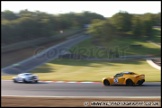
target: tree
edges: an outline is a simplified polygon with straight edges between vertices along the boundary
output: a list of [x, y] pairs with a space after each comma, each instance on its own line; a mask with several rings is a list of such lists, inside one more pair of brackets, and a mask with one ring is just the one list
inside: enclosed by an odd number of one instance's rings
[[145, 37], [146, 35], [149, 40], [152, 36], [152, 28], [154, 25], [155, 24], [153, 14], [150, 13], [146, 13], [142, 15], [141, 18], [142, 29], [142, 33]]
[[95, 20], [94, 20], [90, 27], [88, 29], [88, 33], [92, 34], [93, 35], [95, 39], [99, 40], [101, 42], [108, 42], [112, 40], [112, 38], [113, 40], [116, 34], [116, 30], [114, 26], [107, 20], [101, 20], [103, 21]]
[[19, 16], [11, 11], [10, 10], [6, 10], [3, 12], [1, 12], [1, 19], [11, 20], [15, 20], [15, 19], [19, 18]]
[[132, 19], [132, 32], [133, 34], [136, 38], [141, 37], [142, 33], [141, 29], [142, 29], [141, 21], [139, 17], [138, 16], [134, 16]]
[[29, 11], [26, 9], [24, 10], [22, 10], [18, 13], [13, 13], [12, 11], [6, 10], [8, 11], [1, 12], [1, 18], [2, 23], [1, 26], [2, 36], [3, 42], [14, 43], [20, 41], [24, 41], [38, 38], [45, 37], [53, 36], [56, 33], [58, 33], [58, 31], [73, 28], [83, 28], [84, 23], [85, 24], [89, 24], [93, 19], [103, 19], [104, 17], [98, 14], [89, 12], [75, 13], [69, 13], [57, 15], [58, 16], [51, 14], [46, 14], [48, 13], [38, 11], [34, 12]]
[[131, 30], [131, 21], [132, 15], [126, 12], [121, 12], [117, 13], [110, 18], [112, 24], [116, 27], [118, 31], [123, 32], [127, 32]]

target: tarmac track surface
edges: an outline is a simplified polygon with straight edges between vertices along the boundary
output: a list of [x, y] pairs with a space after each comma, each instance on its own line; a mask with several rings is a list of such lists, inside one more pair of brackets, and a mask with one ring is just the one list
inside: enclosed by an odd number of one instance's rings
[[1, 84], [1, 90], [2, 96], [8, 95], [31, 96], [128, 96], [126, 97], [131, 96], [136, 97], [136, 96], [140, 97], [145, 96], [143, 97], [150, 96], [161, 96], [161, 82], [146, 82], [141, 86], [108, 86], [106, 87], [101, 84], [103, 83], [55, 83], [41, 82], [33, 84], [27, 83], [13, 83], [12, 81], [8, 81], [2, 80]]
[[59, 57], [59, 55], [61, 55], [67, 53], [68, 49], [82, 41], [91, 37], [87, 35], [80, 35], [82, 36], [78, 36], [67, 40], [61, 43], [51, 47], [47, 49], [41, 48], [40, 48], [35, 51], [33, 56], [29, 58], [18, 63], [16, 64], [19, 64], [15, 66], [15, 65], [8, 66], [4, 68], [1, 69], [1, 74], [4, 75], [8, 75], [17, 74], [30, 71], [31, 70], [47, 62], [55, 59]]

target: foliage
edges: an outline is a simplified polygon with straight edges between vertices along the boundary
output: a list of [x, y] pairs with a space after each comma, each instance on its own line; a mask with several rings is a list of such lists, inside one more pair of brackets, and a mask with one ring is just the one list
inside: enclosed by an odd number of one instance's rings
[[89, 26], [88, 32], [93, 35], [94, 39], [99, 41], [101, 42], [99, 43], [108, 42], [112, 40], [122, 36], [125, 35], [126, 38], [127, 34], [130, 38], [140, 38], [147, 37], [146, 39], [148, 40], [152, 38], [153, 34], [152, 30], [153, 26], [157, 26], [160, 24], [161, 20], [161, 13], [155, 14], [150, 13], [140, 14], [128, 14], [130, 13], [120, 11], [112, 16], [111, 18], [107, 18], [106, 20], [93, 20], [90, 27]]
[[147, 37], [147, 39], [151, 39], [153, 34], [152, 31], [152, 27], [157, 25], [158, 26], [160, 25], [161, 21], [161, 12], [160, 12], [156, 14], [149, 13], [141, 14], [129, 14], [131, 13], [121, 11], [115, 14], [110, 18], [105, 18], [101, 15], [94, 13], [86, 11], [81, 13], [74, 13], [72, 12], [58, 15], [50, 14], [43, 12], [37, 11], [33, 12], [29, 11], [26, 9], [27, 10], [22, 10], [18, 13], [15, 13], [9, 10], [4, 10], [6, 11], [1, 12], [1, 22], [2, 40], [2, 44], [8, 44], [15, 43], [20, 41], [29, 40], [42, 37], [47, 37], [52, 36], [59, 32], [61, 30], [65, 31], [64, 30], [72, 28], [83, 28], [85, 24], [86, 25], [89, 24], [90, 26], [88, 29], [88, 33], [92, 34], [94, 39], [95, 40], [100, 41], [101, 44], [103, 41], [108, 42], [112, 40], [117, 38], [117, 36], [121, 36], [124, 34], [130, 33], [130, 37], [140, 38], [143, 37]]
[[130, 30], [131, 29], [131, 25], [132, 21], [131, 23], [132, 17], [132, 15], [126, 12], [122, 12], [122, 11], [118, 13], [117, 13], [110, 18], [112, 24], [116, 27], [118, 31], [122, 32], [126, 32]]
[[92, 34], [93, 35], [95, 39], [102, 41], [105, 41], [106, 39], [107, 42], [112, 40], [115, 36], [116, 34], [116, 30], [114, 26], [107, 20], [93, 20], [93, 22], [92, 22], [90, 27], [88, 29], [88, 33]]
[[29, 11], [26, 9], [27, 10], [22, 10], [18, 13], [15, 13], [11, 11], [7, 10], [1, 12], [1, 20], [2, 42], [4, 44], [8, 44], [15, 43], [21, 41], [35, 39], [33, 38], [48, 37], [54, 35], [55, 33], [59, 33], [60, 30], [64, 30], [72, 28], [83, 28], [84, 23], [85, 24], [89, 24], [93, 19], [104, 19], [104, 17], [98, 14], [89, 12], [75, 13], [69, 13], [57, 15], [51, 14], [46, 14], [48, 13], [38, 11], [34, 12]]

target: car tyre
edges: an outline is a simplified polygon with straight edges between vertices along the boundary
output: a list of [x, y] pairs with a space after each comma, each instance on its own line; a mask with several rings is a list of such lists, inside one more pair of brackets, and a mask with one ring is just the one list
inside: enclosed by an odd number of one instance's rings
[[27, 82], [24, 78], [23, 81], [24, 83], [28, 83]]
[[35, 80], [34, 83], [38, 83], [38, 80]]
[[110, 84], [110, 83], [106, 78], [103, 82], [103, 83], [105, 86], [109, 86]]
[[132, 80], [131, 79], [127, 79], [129, 80], [126, 80], [126, 86], [133, 86], [134, 84]]
[[139, 82], [138, 80], [138, 85], [140, 86], [146, 81], [144, 80], [140, 80]]
[[13, 82], [16, 83], [17, 83], [16, 79], [13, 79]]

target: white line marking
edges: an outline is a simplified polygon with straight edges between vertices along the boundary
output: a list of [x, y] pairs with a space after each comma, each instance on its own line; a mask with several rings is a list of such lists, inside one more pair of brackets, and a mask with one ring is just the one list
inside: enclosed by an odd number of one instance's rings
[[159, 70], [161, 70], [161, 67], [155, 64], [151, 59], [148, 59], [146, 60], [148, 63], [149, 64], [153, 67]]
[[42, 81], [45, 82], [54, 82], [52, 81]]
[[65, 81], [57, 81], [54, 83], [65, 83]]
[[79, 83], [77, 82], [65, 82], [68, 83]]
[[79, 82], [82, 83], [96, 83], [94, 82]]

